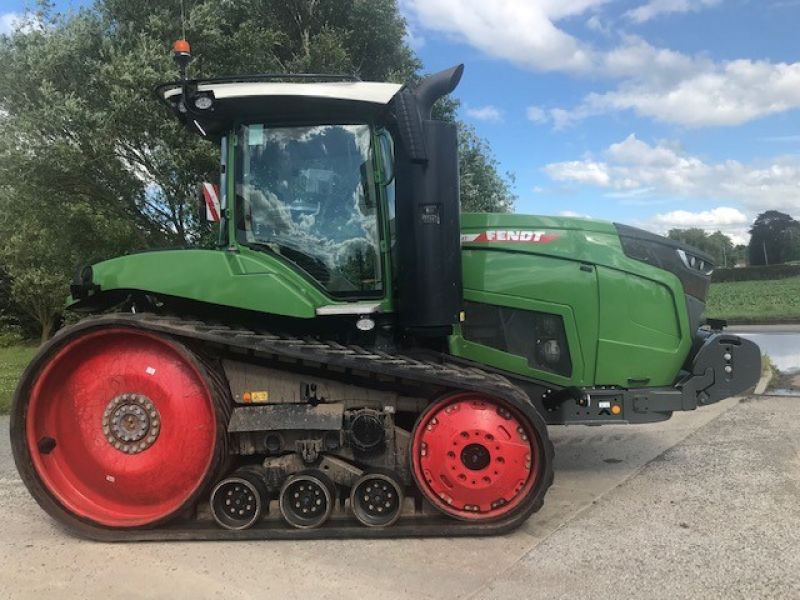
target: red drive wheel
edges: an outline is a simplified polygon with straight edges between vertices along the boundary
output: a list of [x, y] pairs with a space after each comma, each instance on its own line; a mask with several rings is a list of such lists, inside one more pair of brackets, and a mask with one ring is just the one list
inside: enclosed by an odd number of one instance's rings
[[412, 445], [412, 469], [417, 485], [429, 501], [447, 515], [463, 520], [490, 521], [507, 515], [524, 504], [536, 487], [543, 468], [542, 441], [530, 419], [500, 400], [475, 392], [462, 392], [442, 398], [429, 406], [421, 416], [414, 430]]
[[28, 388], [25, 422], [25, 448], [38, 481], [48, 494], [72, 515], [102, 526], [116, 528], [148, 526], [166, 521], [188, 507], [209, 481], [219, 442], [217, 419], [211, 391], [195, 358], [180, 344], [154, 334], [128, 328], [96, 329], [69, 341], [52, 354]]

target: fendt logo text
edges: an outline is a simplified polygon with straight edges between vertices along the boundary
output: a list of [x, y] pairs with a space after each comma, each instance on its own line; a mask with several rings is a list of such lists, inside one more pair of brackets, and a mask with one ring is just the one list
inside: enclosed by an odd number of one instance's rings
[[520, 230], [489, 230], [475, 234], [461, 234], [461, 243], [499, 242], [504, 243], [548, 243], [558, 239], [558, 235], [548, 233], [544, 231]]

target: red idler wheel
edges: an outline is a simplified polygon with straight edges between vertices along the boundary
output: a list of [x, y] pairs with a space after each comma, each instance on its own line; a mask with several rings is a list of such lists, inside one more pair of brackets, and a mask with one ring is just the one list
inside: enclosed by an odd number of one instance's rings
[[26, 448], [36, 476], [49, 495], [72, 515], [104, 527], [121, 528], [155, 525], [173, 517], [187, 508], [208, 483], [218, 446], [218, 426], [212, 394], [202, 370], [192, 354], [181, 345], [166, 338], [139, 330], [120, 327], [94, 330], [68, 341], [49, 358], [29, 389], [25, 422]]
[[424, 411], [415, 427], [412, 444], [412, 471], [417, 484], [427, 499], [447, 515], [463, 520], [490, 521], [503, 517], [522, 505], [535, 486], [540, 469], [540, 441], [532, 424], [523, 414], [497, 399], [477, 392], [463, 392], [445, 397], [433, 403]]

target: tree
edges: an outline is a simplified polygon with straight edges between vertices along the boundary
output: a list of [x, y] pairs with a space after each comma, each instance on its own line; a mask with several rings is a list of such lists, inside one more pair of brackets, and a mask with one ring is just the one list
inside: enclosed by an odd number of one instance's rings
[[687, 229], [673, 229], [668, 232], [667, 236], [671, 239], [685, 243], [711, 255], [717, 267], [734, 266], [736, 263], [734, 257], [734, 245], [731, 239], [720, 231], [717, 231], [710, 235], [702, 229], [698, 228], [691, 228]]
[[748, 249], [750, 264], [755, 265], [778, 264], [800, 259], [800, 223], [789, 215], [775, 210], [769, 210], [758, 215], [750, 231], [751, 237]]
[[511, 189], [515, 179], [510, 172], [503, 176], [498, 171], [498, 165], [487, 143], [479, 137], [471, 126], [459, 123], [460, 194], [462, 210], [466, 212], [511, 212], [516, 198]]
[[10, 297], [21, 313], [38, 324], [42, 342], [50, 336], [60, 319], [68, 289], [69, 278], [78, 264], [122, 253], [133, 245], [138, 237], [135, 228], [130, 222], [116, 218], [114, 214], [101, 210], [77, 198], [57, 194], [25, 195], [32, 190], [21, 186], [12, 192], [10, 187], [0, 188], [0, 259], [9, 276]]
[[4, 332], [11, 332], [17, 335], [32, 335], [38, 333], [38, 327], [37, 323], [26, 315], [21, 306], [17, 303], [12, 291], [14, 280], [8, 271], [8, 267], [0, 267], [0, 345], [2, 345], [3, 335]]
[[512, 173], [501, 174], [498, 170], [498, 164], [487, 142], [479, 137], [472, 126], [458, 121], [456, 114], [461, 102], [449, 96], [436, 101], [432, 113], [433, 118], [457, 123], [459, 138], [458, 142], [461, 210], [465, 212], [512, 212], [517, 198], [512, 190], [515, 179]]
[[702, 229], [698, 228], [680, 229], [676, 228], [669, 231], [667, 235], [668, 238], [677, 241], [693, 246], [701, 250], [704, 250], [707, 244], [708, 234]]
[[736, 265], [733, 258], [734, 245], [730, 237], [718, 230], [707, 237], [709, 251], [707, 250], [715, 259], [715, 264], [722, 267], [727, 267]]
[[[129, 250], [192, 244], [203, 236], [195, 200], [196, 184], [217, 176], [218, 160], [214, 146], [187, 132], [152, 98], [153, 85], [176, 78], [176, 70], [169, 54], [169, 42], [181, 36], [180, 3], [175, 0], [101, 0], [68, 16], [58, 14], [43, 0], [29, 22], [10, 35], [0, 37], [0, 180], [7, 186], [0, 200], [5, 217], [0, 252], [7, 260], [16, 298], [37, 318], [46, 336], [59, 315], [61, 303], [55, 301], [77, 263], [107, 258]], [[205, 76], [270, 72], [354, 73], [366, 80], [404, 81], [418, 77], [421, 64], [405, 42], [406, 26], [394, 0], [198, 0], [186, 4], [186, 32], [194, 47], [193, 76]], [[462, 193], [466, 210], [509, 210], [513, 202], [511, 180], [500, 175], [486, 143], [462, 125], [461, 150]], [[48, 243], [27, 243], [37, 235]], [[47, 292], [53, 301], [40, 301]]]
[[744, 244], [737, 244], [734, 248], [732, 254], [732, 258], [727, 265], [736, 267], [741, 266], [747, 266], [748, 262], [748, 246]]

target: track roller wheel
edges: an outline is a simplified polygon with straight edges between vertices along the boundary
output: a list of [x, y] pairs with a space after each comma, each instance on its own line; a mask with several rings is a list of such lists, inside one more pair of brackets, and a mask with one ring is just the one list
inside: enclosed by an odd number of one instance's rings
[[538, 415], [527, 415], [503, 401], [477, 392], [462, 392], [447, 396], [433, 403], [423, 412], [414, 429], [412, 444], [412, 470], [416, 483], [426, 498], [445, 514], [462, 520], [491, 521], [505, 517], [516, 511], [535, 510], [536, 494], [543, 494], [549, 481], [541, 485], [546, 464], [545, 453], [546, 428]]
[[404, 496], [402, 486], [398, 479], [392, 474], [381, 472], [367, 472], [358, 479], [353, 486], [350, 495], [350, 504], [354, 515], [361, 524], [370, 527], [387, 527], [394, 524], [400, 518]]
[[12, 443], [19, 472], [38, 502], [57, 519], [80, 529], [89, 526], [113, 528], [149, 527], [160, 524], [192, 508], [197, 498], [217, 476], [225, 460], [225, 428], [221, 425], [209, 372], [189, 350], [173, 339], [131, 328], [117, 327], [90, 330], [73, 336], [66, 333], [46, 346], [26, 371], [17, 392], [12, 413]]
[[218, 483], [211, 493], [210, 502], [211, 513], [215, 520], [221, 527], [231, 530], [244, 530], [256, 524], [266, 510], [269, 497], [265, 481], [262, 475], [257, 471], [258, 467], [244, 467], [237, 470], [230, 476]]
[[281, 513], [288, 524], [296, 528], [307, 529], [319, 527], [327, 521], [333, 510], [335, 498], [335, 485], [325, 474], [317, 470], [307, 470], [288, 477], [282, 487], [279, 498], [279, 505]]

